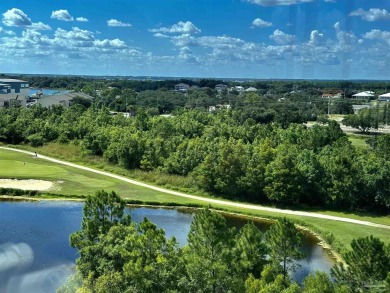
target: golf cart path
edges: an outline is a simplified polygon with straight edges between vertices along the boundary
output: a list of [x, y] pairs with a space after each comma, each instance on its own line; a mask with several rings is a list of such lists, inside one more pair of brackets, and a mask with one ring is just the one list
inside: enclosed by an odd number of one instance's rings
[[[262, 211], [267, 211], [287, 215], [293, 215], [307, 217], [318, 218], [326, 220], [330, 220], [343, 222], [379, 228], [388, 229], [390, 230], [390, 226], [381, 224], [374, 223], [367, 221], [358, 220], [347, 218], [322, 214], [309, 212], [297, 211], [267, 207], [251, 204], [240, 203], [217, 199], [207, 198], [202, 197], [165, 189], [127, 178], [122, 176], [80, 165], [60, 160], [46, 156], [38, 155], [37, 157], [41, 159], [68, 166], [92, 172], [123, 181], [132, 184], [154, 190], [168, 194], [205, 202], [212, 204], [216, 204], [244, 209]], [[23, 150], [0, 146], [0, 149], [14, 151], [30, 155], [35, 156], [35, 153]]]

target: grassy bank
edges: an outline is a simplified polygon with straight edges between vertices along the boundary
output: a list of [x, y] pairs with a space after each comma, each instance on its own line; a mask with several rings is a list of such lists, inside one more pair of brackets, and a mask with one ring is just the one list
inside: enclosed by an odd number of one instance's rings
[[[55, 182], [55, 188], [48, 191], [49, 195], [43, 197], [64, 196], [68, 197], [92, 194], [101, 189], [113, 190], [131, 202], [136, 203], [149, 203], [165, 205], [172, 205], [209, 206], [209, 204], [198, 200], [189, 199], [163, 193], [90, 172], [57, 164], [28, 155], [10, 151], [0, 150], [0, 178], [41, 179]], [[390, 230], [334, 221], [291, 215], [286, 216], [299, 223], [324, 236], [333, 234], [336, 240], [333, 244], [338, 250], [348, 247], [351, 239], [373, 235], [380, 238], [387, 243], [390, 243]], [[101, 169], [105, 166], [101, 159], [82, 155], [79, 149], [75, 146], [66, 150], [55, 145], [37, 149], [38, 153], [56, 157]], [[390, 218], [364, 214], [338, 212], [321, 210], [316, 210], [320, 213], [352, 218], [381, 224], [390, 225]], [[239, 208], [227, 207], [223, 205], [212, 204], [211, 207], [231, 212], [250, 215], [258, 217], [266, 217], [275, 219], [284, 215], [276, 213]], [[127, 174], [128, 171], [115, 167], [111, 171], [120, 170], [119, 174]], [[55, 147], [63, 150], [58, 154], [54, 153]]]

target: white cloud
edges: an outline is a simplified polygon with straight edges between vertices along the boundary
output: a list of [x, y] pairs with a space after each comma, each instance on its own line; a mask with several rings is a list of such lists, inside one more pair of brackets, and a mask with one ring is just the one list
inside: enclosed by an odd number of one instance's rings
[[312, 45], [317, 45], [320, 41], [320, 40], [323, 36], [324, 35], [318, 32], [320, 31], [316, 30], [313, 30], [310, 35], [310, 37], [309, 44]]
[[272, 23], [267, 21], [265, 21], [259, 18], [255, 18], [257, 19], [254, 19], [252, 23], [253, 27], [259, 27], [261, 28], [268, 27], [272, 26]]
[[175, 33], [188, 34], [192, 34], [190, 33], [196, 34], [201, 32], [201, 30], [195, 26], [192, 22], [188, 21], [184, 22], [180, 21], [176, 24], [175, 24], [170, 27], [164, 27], [153, 29], [149, 29], [150, 32], [159, 33]]
[[13, 8], [3, 13], [3, 17], [2, 21], [4, 25], [11, 27], [21, 27], [29, 29], [40, 30], [51, 30], [50, 26], [47, 25], [42, 23], [43, 22], [33, 23], [31, 20], [22, 10], [15, 8]]
[[125, 48], [128, 46], [122, 40], [116, 39], [110, 40], [107, 39], [103, 40], [95, 40], [94, 43], [95, 46], [103, 48], [110, 48], [110, 49], [114, 48], [119, 49]]
[[358, 9], [350, 13], [349, 16], [360, 16], [363, 20], [371, 22], [375, 21], [384, 20], [390, 20], [390, 13], [385, 9], [372, 8], [367, 11], [366, 11], [361, 8]]
[[7, 26], [26, 27], [31, 26], [32, 22], [30, 18], [21, 10], [16, 8], [13, 8], [3, 13], [3, 18], [2, 22]]
[[94, 37], [93, 33], [87, 30], [82, 30], [77, 27], [73, 27], [71, 31], [67, 31], [63, 29], [59, 28], [55, 31], [55, 34], [54, 34], [56, 38], [67, 39], [71, 40], [84, 41], [93, 41]]
[[365, 39], [376, 40], [374, 39], [380, 40], [386, 42], [390, 45], [390, 31], [383, 31], [376, 29], [371, 30], [371, 31], [364, 34], [363, 37]]
[[83, 17], [78, 17], [77, 16], [76, 21], [81, 22], [88, 22], [88, 19]]
[[169, 38], [169, 36], [161, 33], [156, 33], [152, 35], [159, 38]]
[[32, 25], [28, 27], [27, 28], [35, 30], [51, 30], [51, 27], [50, 26], [43, 23], [41, 22], [37, 22], [39, 23], [32, 23]]
[[0, 34], [11, 35], [9, 36], [15, 35], [15, 32], [14, 32], [10, 30], [5, 30], [4, 28], [0, 27]]
[[338, 41], [337, 45], [335, 46], [335, 50], [339, 51], [340, 52], [349, 52], [353, 49], [353, 45], [357, 43], [357, 38], [354, 34], [353, 32], [349, 32], [341, 30], [340, 24], [341, 23], [337, 22], [334, 24], [334, 28], [336, 32], [336, 37]]
[[115, 19], [111, 19], [107, 21], [107, 25], [110, 27], [130, 27], [133, 26], [129, 23], [125, 23], [121, 21]]
[[73, 17], [70, 14], [67, 10], [62, 9], [60, 10], [52, 11], [51, 18], [63, 21], [74, 21]]
[[264, 6], [278, 6], [283, 5], [281, 6], [293, 5], [297, 4], [313, 2], [313, 0], [243, 0], [250, 3], [259, 5]]
[[277, 29], [277, 30], [274, 31], [272, 35], [271, 35], [268, 37], [273, 40], [278, 44], [282, 44], [280, 45], [286, 44], [290, 44], [295, 41], [295, 36], [293, 35], [287, 34]]

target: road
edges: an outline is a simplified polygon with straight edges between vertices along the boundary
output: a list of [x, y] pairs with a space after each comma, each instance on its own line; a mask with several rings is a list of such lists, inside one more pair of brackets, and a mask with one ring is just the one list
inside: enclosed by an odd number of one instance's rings
[[[233, 202], [225, 200], [208, 198], [193, 195], [170, 190], [158, 187], [134, 180], [118, 175], [84, 166], [38, 154], [38, 158], [79, 169], [88, 171], [123, 181], [128, 183], [147, 188], [160, 192], [181, 197], [192, 199], [207, 203], [251, 210], [271, 212], [286, 215], [293, 215], [305, 217], [318, 218], [326, 220], [338, 221], [379, 228], [388, 229], [390, 230], [390, 226], [386, 225], [380, 224], [348, 218], [341, 217], [309, 212], [297, 211], [286, 209], [282, 209], [267, 207], [251, 204]], [[35, 153], [23, 150], [0, 146], [1, 149], [18, 152], [30, 155], [35, 156]]]

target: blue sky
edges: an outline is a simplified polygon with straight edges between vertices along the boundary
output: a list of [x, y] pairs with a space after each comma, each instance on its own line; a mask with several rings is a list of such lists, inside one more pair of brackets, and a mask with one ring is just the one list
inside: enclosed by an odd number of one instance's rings
[[18, 0], [0, 2], [0, 72], [19, 73], [87, 75], [170, 76], [181, 77], [242, 78], [350, 79], [390, 79], [390, 0], [187, 0], [113, 0], [109, 1], [97, 0]]

